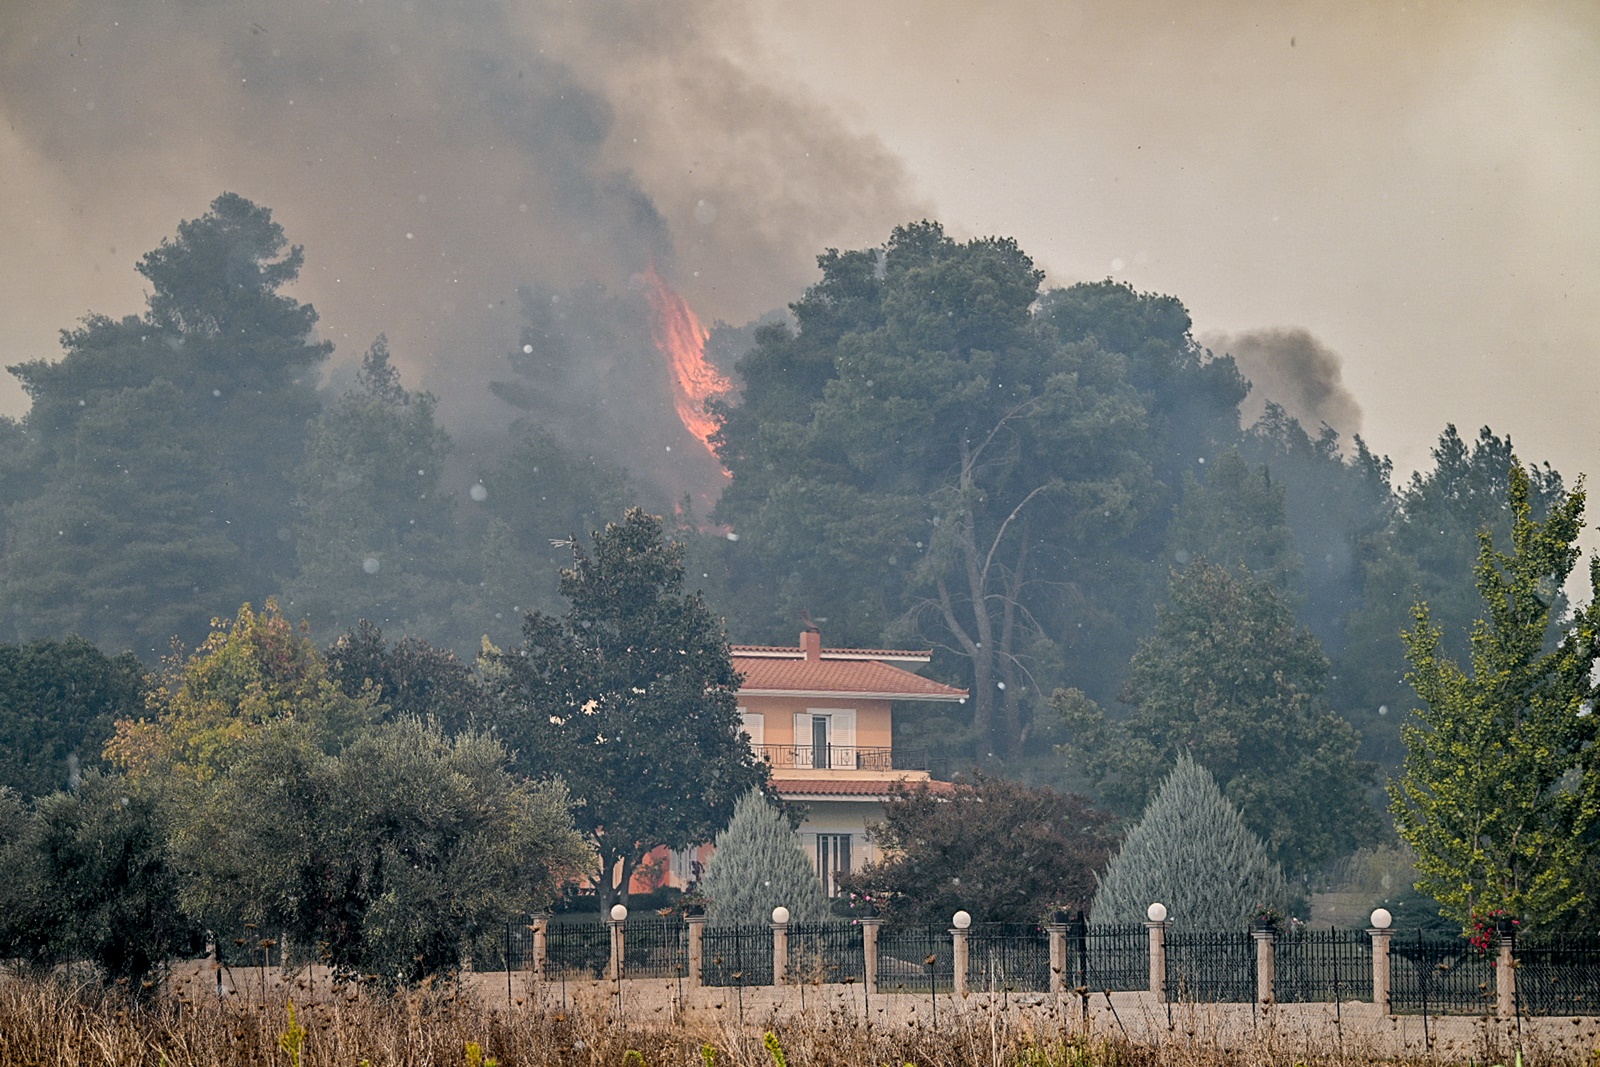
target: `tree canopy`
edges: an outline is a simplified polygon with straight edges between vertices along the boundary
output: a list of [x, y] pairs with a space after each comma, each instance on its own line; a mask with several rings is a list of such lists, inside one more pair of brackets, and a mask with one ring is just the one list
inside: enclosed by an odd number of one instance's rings
[[1261, 839], [1248, 829], [1236, 808], [1223, 795], [1210, 773], [1184, 752], [1153, 795], [1140, 818], [1106, 868], [1095, 893], [1090, 918], [1095, 924], [1144, 923], [1150, 903], [1165, 903], [1171, 922], [1185, 929], [1240, 929], [1258, 909], [1270, 909], [1284, 915], [1290, 896], [1281, 870], [1269, 857]]
[[735, 698], [739, 682], [722, 625], [697, 593], [684, 591], [683, 546], [665, 539], [662, 520], [633, 508], [593, 536], [592, 551], [572, 545], [573, 565], [561, 573], [561, 592], [570, 606], [561, 618], [534, 612], [525, 617], [523, 645], [493, 657], [494, 679], [500, 687], [498, 734], [513, 748], [518, 767], [528, 773], [561, 776], [579, 801], [574, 816], [600, 856], [602, 911], [620, 894], [625, 900], [631, 872], [646, 852], [659, 845], [682, 848], [708, 840], [730, 819], [737, 799], [766, 781], [767, 769], [743, 739]]
[[1084, 797], [977, 774], [939, 793], [925, 784], [898, 789], [885, 804], [883, 821], [873, 832], [881, 859], [842, 879], [850, 891], [872, 895], [883, 914], [897, 921], [943, 924], [962, 908], [981, 921], [1033, 923], [1053, 909], [1084, 907], [1093, 893], [1097, 873], [1104, 865], [1115, 843], [1114, 818], [1093, 808]]
[[1423, 705], [1403, 734], [1408, 753], [1403, 775], [1389, 786], [1397, 831], [1418, 852], [1419, 889], [1439, 900], [1446, 914], [1467, 926], [1473, 918], [1501, 911], [1535, 924], [1554, 925], [1586, 904], [1585, 867], [1593, 853], [1592, 832], [1600, 823], [1600, 747], [1593, 707], [1595, 665], [1600, 656], [1600, 557], [1590, 561], [1591, 601], [1563, 625], [1558, 614], [1559, 592], [1577, 560], [1585, 497], [1581, 489], [1563, 495], [1541, 521], [1535, 514], [1538, 479], [1512, 458], [1506, 482], [1511, 525], [1510, 551], [1498, 550], [1492, 529], [1480, 532], [1476, 584], [1485, 614], [1472, 629], [1470, 672], [1455, 663], [1426, 601], [1416, 604], [1414, 627], [1406, 633], [1409, 679]]
[[1274, 858], [1301, 875], [1377, 837], [1382, 825], [1363, 794], [1372, 773], [1354, 758], [1359, 739], [1347, 721], [1328, 710], [1324, 696], [1329, 664], [1313, 635], [1296, 624], [1290, 605], [1270, 583], [1199, 560], [1173, 576], [1170, 604], [1158, 609], [1156, 631], [1134, 655], [1123, 699], [1132, 709], [1121, 721], [1110, 720], [1078, 690], [1059, 690], [1053, 701], [1073, 732], [1069, 752], [1122, 811], [1138, 812], [1177, 760], [1191, 757], [1211, 768], [1249, 826], [1266, 840]]

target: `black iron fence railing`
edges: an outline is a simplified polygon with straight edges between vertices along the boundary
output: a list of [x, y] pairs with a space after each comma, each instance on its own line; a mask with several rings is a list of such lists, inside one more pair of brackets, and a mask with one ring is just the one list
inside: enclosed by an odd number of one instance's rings
[[682, 977], [688, 975], [688, 945], [687, 924], [677, 917], [648, 916], [637, 920], [630, 919], [625, 925], [623, 978], [663, 978]]
[[1037, 924], [985, 923], [971, 926], [968, 937], [968, 988], [980, 991], [1037, 992], [1049, 991], [1051, 974], [1049, 933]]
[[773, 939], [771, 927], [764, 924], [708, 924], [703, 930], [702, 951], [702, 982], [709, 986], [759, 986], [773, 984]]
[[1256, 995], [1256, 951], [1252, 935], [1246, 931], [1192, 931], [1172, 930], [1166, 934], [1167, 993], [1173, 1000], [1203, 1002], [1252, 1002]]
[[1085, 925], [1078, 923], [1069, 927], [1064, 985], [1070, 989], [1082, 989], [1092, 992], [1138, 991], [1149, 989], [1149, 931], [1140, 924]]
[[788, 971], [791, 981], [808, 984], [825, 984], [863, 981], [865, 976], [865, 957], [863, 931], [859, 924], [839, 922], [791, 923], [788, 930]]
[[1600, 1015], [1600, 934], [1546, 935], [1536, 940], [1519, 939], [1515, 945], [1518, 1009], [1530, 1015]]
[[1306, 926], [1291, 926], [1277, 931], [1275, 947], [1275, 999], [1280, 1002], [1329, 1002], [1368, 1001], [1372, 1000], [1372, 937], [1363, 930], [1316, 929]]
[[878, 989], [882, 992], [903, 992], [907, 993], [950, 992], [954, 987], [953, 944], [947, 927], [914, 925], [885, 925], [878, 930]]
[[875, 747], [844, 745], [760, 745], [755, 747], [759, 755], [777, 769], [840, 769], [886, 771], [893, 770], [929, 770], [927, 752], [920, 750], [896, 750], [889, 747]]
[[605, 921], [590, 918], [577, 921], [552, 921], [546, 930], [546, 972], [549, 976], [576, 979], [603, 977], [607, 971], [611, 950], [609, 925]]
[[1463, 939], [1428, 938], [1419, 933], [1395, 935], [1391, 946], [1391, 1002], [1394, 1013], [1451, 1014], [1494, 1014], [1496, 1007], [1496, 991], [1493, 955], [1480, 952]]

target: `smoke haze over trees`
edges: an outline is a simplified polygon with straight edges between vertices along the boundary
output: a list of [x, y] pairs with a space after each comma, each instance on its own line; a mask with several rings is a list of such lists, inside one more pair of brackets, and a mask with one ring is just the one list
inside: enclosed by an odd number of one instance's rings
[[[664, 531], [684, 543], [683, 576], [739, 642], [789, 643], [801, 609], [821, 621], [831, 644], [933, 646], [933, 674], [974, 690], [968, 706], [901, 714], [896, 742], [927, 746], [954, 766], [987, 763], [1013, 774], [1081, 788], [1056, 746], [1079, 740], [1048, 698], [1058, 688], [1078, 689], [1116, 725], [1159, 704], [1135, 654], [1155, 630], [1174, 575], [1204, 560], [1259, 585], [1307, 668], [1297, 690], [1336, 724], [1341, 798], [1359, 778], [1350, 750], [1393, 768], [1409, 707], [1399, 633], [1419, 592], [1433, 607], [1447, 647], [1462, 648], [1473, 618], [1471, 567], [1479, 527], [1502, 527], [1510, 441], [1486, 429], [1471, 445], [1447, 427], [1433, 465], [1393, 493], [1389, 461], [1326, 426], [1311, 431], [1270, 396], [1253, 424], [1240, 415], [1252, 389], [1233, 358], [1197, 344], [1183, 302], [1107, 280], [1052, 289], [1013, 239], [956, 240], [927, 220], [894, 228], [882, 244], [823, 251], [820, 282], [792, 293], [791, 315], [713, 331], [712, 345], [734, 383], [715, 445], [729, 475], [680, 423], [651, 422], [642, 394], [676, 420], [643, 294], [624, 288], [530, 288], [491, 379], [512, 418], [447, 433], [435, 398], [408, 380], [400, 352], [384, 335], [361, 340], [362, 369], [340, 387], [318, 391], [314, 378], [331, 349], [313, 333], [320, 312], [287, 292], [318, 259], [262, 205], [226, 193], [140, 261], [152, 289], [142, 316], [93, 315], [63, 334], [65, 356], [16, 366], [36, 404], [22, 421], [0, 420], [1, 641], [63, 641], [71, 633], [154, 666], [176, 636], [187, 649], [207, 640], [210, 620], [276, 595], [285, 617], [241, 615], [244, 632], [299, 659], [339, 638], [321, 672], [283, 691], [344, 730], [377, 716], [367, 678], [401, 700], [415, 679], [435, 678], [451, 730], [474, 727], [492, 712], [465, 677], [483, 642], [514, 648], [529, 612], [559, 613], [556, 565], [571, 560], [570, 544], [639, 503], [667, 512], [673, 476], [722, 492], [713, 512], [692, 497]], [[1302, 872], [1371, 835], [1355, 813], [1349, 840], [1317, 839], [1313, 813], [1282, 803], [1260, 828]], [[103, 725], [75, 721], [40, 767], [16, 769], [16, 785], [33, 792], [66, 780], [65, 754], [93, 746]], [[1262, 703], [1290, 761], [1314, 758], [1298, 711], [1281, 721]], [[1531, 470], [1536, 514], [1563, 498], [1562, 478], [1548, 465]], [[118, 741], [128, 759], [177, 758], [161, 738], [134, 733]], [[172, 698], [196, 710], [189, 723], [205, 745], [207, 697], [176, 687]], [[1181, 648], [1209, 626], [1197, 616], [1157, 639]], [[17, 736], [27, 736], [31, 684], [13, 684]], [[1152, 782], [1170, 765], [1157, 760], [1138, 774]]]

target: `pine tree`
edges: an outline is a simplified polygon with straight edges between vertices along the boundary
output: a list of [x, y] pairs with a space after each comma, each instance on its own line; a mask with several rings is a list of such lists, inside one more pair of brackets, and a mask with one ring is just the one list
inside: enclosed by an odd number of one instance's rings
[[1141, 818], [1107, 868], [1093, 903], [1090, 919], [1097, 924], [1144, 922], [1149, 903], [1163, 902], [1173, 923], [1191, 929], [1222, 929], [1242, 926], [1259, 907], [1284, 908], [1288, 897], [1287, 885], [1279, 867], [1269, 859], [1264, 843], [1246, 827], [1237, 809], [1225, 798], [1209, 772], [1182, 753], [1176, 766], [1154, 795]]
[[715, 851], [701, 886], [711, 902], [710, 921], [721, 924], [769, 922], [774, 907], [788, 907], [793, 922], [819, 922], [827, 915], [828, 902], [820, 880], [800, 846], [798, 836], [780, 812], [770, 804], [760, 790], [752, 790], [737, 802], [729, 825], [715, 837]]

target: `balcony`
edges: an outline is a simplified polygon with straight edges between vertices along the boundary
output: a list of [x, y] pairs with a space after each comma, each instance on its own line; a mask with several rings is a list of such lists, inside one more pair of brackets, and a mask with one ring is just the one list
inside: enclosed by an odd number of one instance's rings
[[889, 747], [868, 747], [848, 745], [754, 745], [757, 754], [775, 769], [816, 769], [886, 771], [929, 770], [926, 753], [914, 750], [897, 752]]

